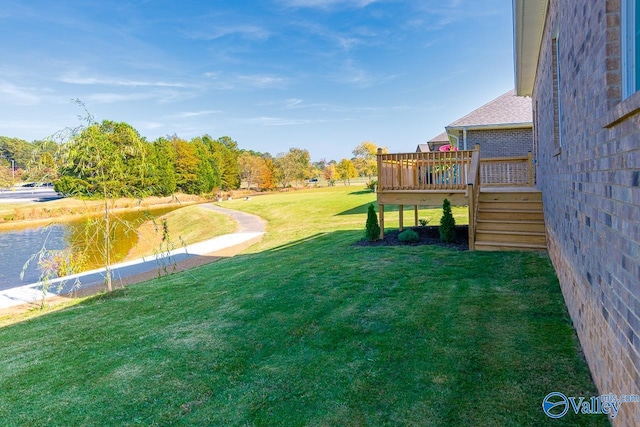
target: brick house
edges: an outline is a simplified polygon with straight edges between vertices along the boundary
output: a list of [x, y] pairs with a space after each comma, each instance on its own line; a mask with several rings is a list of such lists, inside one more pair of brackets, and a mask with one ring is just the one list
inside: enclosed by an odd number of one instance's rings
[[473, 149], [476, 144], [480, 144], [480, 156], [486, 158], [520, 156], [526, 156], [528, 152], [533, 151], [533, 136], [532, 107], [530, 98], [515, 95], [515, 90], [511, 90], [468, 114], [445, 127], [445, 132], [432, 139], [428, 142], [431, 151], [437, 151], [440, 146], [447, 144], [451, 144], [461, 149]]
[[[517, 95], [532, 96], [534, 124], [534, 143], [538, 152], [537, 186], [542, 192], [549, 254], [557, 272], [565, 300], [596, 384], [601, 394], [640, 395], [640, 27], [640, 0], [513, 0], [516, 87]], [[613, 423], [620, 426], [637, 426], [640, 422], [640, 403], [624, 403]], [[570, 393], [580, 392], [575, 390], [548, 390]]]

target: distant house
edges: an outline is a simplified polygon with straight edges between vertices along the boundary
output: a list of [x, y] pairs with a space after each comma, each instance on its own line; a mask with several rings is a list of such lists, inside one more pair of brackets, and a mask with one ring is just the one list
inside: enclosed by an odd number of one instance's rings
[[[417, 152], [438, 151], [441, 146], [448, 145], [451, 143], [448, 136], [446, 132], [444, 132], [428, 141], [427, 144], [419, 144]], [[420, 148], [424, 146], [428, 147], [428, 151]]]
[[[556, 269], [568, 309], [596, 384], [601, 394], [640, 395], [640, 0], [569, 1], [550, 0], [514, 0], [516, 93], [532, 97], [535, 144], [538, 148], [538, 173], [537, 186], [542, 192], [549, 255]], [[638, 426], [640, 422], [640, 403], [623, 403], [618, 414], [612, 421], [615, 426]], [[577, 390], [548, 390], [573, 393]]]
[[480, 145], [481, 157], [499, 157], [526, 156], [530, 151], [534, 151], [533, 142], [533, 127], [531, 98], [516, 96], [515, 90], [511, 90], [468, 114], [445, 127], [445, 132], [428, 141], [431, 151], [437, 151], [441, 145], [451, 144], [460, 149], [473, 149], [476, 144]]

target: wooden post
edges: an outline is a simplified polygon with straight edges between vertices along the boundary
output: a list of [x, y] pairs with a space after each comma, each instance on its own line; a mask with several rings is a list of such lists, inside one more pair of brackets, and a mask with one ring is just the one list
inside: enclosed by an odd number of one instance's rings
[[381, 157], [383, 152], [382, 148], [378, 148], [377, 153], [377, 171], [378, 181], [377, 188], [376, 192], [383, 188], [382, 171], [382, 161]]
[[383, 239], [384, 237], [384, 206], [383, 204], [379, 204], [379, 217], [380, 235], [380, 239]]
[[527, 169], [529, 186], [533, 187], [534, 186], [533, 177], [533, 170], [532, 153], [530, 150], [528, 153], [528, 158]]
[[403, 205], [399, 205], [399, 230], [400, 232], [403, 231]]
[[419, 224], [419, 206], [417, 205], [415, 205], [414, 209], [414, 213], [415, 219], [414, 217], [415, 222], [414, 226], [417, 227]]
[[474, 187], [470, 183], [467, 187], [468, 203], [468, 216], [469, 220], [468, 231], [468, 238], [469, 250], [471, 251], [475, 250], [475, 225], [476, 221], [475, 216], [475, 200]]

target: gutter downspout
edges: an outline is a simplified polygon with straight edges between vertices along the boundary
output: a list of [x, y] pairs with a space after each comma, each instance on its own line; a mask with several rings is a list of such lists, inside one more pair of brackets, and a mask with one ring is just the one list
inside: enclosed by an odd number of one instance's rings
[[467, 145], [467, 126], [463, 127], [463, 142], [464, 150], [466, 150], [468, 149]]

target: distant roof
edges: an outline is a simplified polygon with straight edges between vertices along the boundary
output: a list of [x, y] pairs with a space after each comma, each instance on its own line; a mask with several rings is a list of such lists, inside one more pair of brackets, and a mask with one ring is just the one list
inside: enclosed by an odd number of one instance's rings
[[418, 144], [416, 151], [417, 152], [430, 152], [431, 150], [429, 145], [427, 144]]
[[442, 142], [449, 143], [449, 138], [447, 132], [443, 132], [430, 140], [428, 142], [434, 143], [438, 143]]
[[508, 92], [450, 124], [445, 129], [469, 127], [528, 127], [532, 126], [532, 105], [531, 98], [516, 96], [514, 89]]

